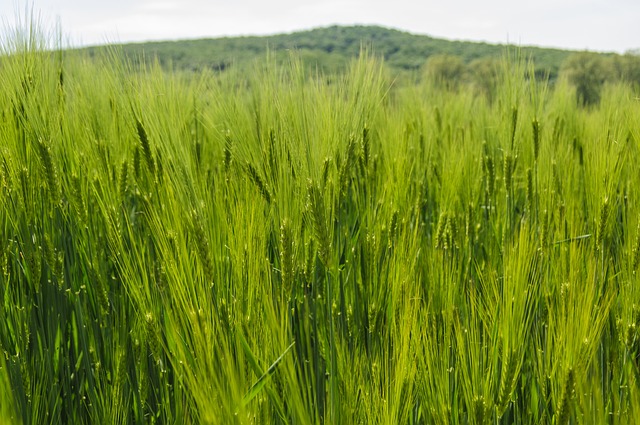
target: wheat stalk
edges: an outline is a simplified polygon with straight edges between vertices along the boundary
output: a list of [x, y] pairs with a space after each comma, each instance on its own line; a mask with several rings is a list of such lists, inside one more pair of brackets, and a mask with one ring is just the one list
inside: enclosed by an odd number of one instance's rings
[[250, 179], [255, 185], [258, 189], [259, 192], [263, 197], [268, 204], [271, 203], [271, 195], [268, 188], [266, 184], [258, 172], [252, 164], [247, 163], [246, 168]]
[[532, 122], [533, 142], [534, 161], [537, 163], [539, 157], [540, 145], [540, 125], [538, 120], [534, 119]]
[[317, 246], [319, 258], [326, 267], [330, 269], [331, 263], [330, 253], [331, 251], [331, 245], [324, 201], [323, 197], [317, 185], [310, 180], [308, 184], [307, 210], [311, 219], [314, 236]]
[[557, 425], [563, 425], [568, 423], [570, 415], [570, 408], [571, 402], [575, 388], [575, 373], [573, 369], [569, 369], [565, 378], [564, 384], [561, 390], [562, 391], [558, 400], [554, 414], [554, 423]]
[[149, 171], [150, 171], [151, 175], [155, 175], [155, 163], [152, 152], [147, 133], [144, 126], [140, 120], [136, 118], [136, 127], [138, 136], [145, 160]]
[[607, 222], [608, 220], [610, 205], [608, 197], [605, 197], [602, 203], [600, 211], [600, 217], [597, 228], [596, 239], [596, 250], [601, 252], [605, 236]]
[[293, 245], [293, 241], [290, 222], [287, 218], [284, 218], [280, 227], [280, 243], [281, 247], [280, 252], [280, 265], [282, 280], [282, 285], [285, 293], [291, 293], [293, 286], [294, 272]]
[[38, 153], [45, 172], [45, 177], [51, 201], [54, 203], [58, 203], [59, 185], [57, 173], [54, 165], [50, 148], [42, 139], [37, 140]]

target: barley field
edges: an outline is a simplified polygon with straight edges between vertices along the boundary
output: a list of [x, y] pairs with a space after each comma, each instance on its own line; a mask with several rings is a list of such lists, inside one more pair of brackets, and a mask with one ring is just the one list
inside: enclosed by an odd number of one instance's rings
[[0, 73], [0, 424], [630, 424], [640, 417], [640, 172], [640, 103], [637, 90], [625, 85], [604, 85], [599, 104], [586, 107], [576, 101], [575, 89], [562, 79], [552, 85], [530, 77], [530, 63], [507, 51], [492, 96], [470, 87], [447, 88], [426, 77], [410, 84], [396, 81], [382, 61], [364, 50], [342, 75], [321, 75], [301, 65], [294, 53], [285, 64], [265, 57], [249, 75], [232, 71], [190, 74], [128, 64], [116, 53], [94, 58], [58, 50], [43, 50], [35, 38], [4, 40]]

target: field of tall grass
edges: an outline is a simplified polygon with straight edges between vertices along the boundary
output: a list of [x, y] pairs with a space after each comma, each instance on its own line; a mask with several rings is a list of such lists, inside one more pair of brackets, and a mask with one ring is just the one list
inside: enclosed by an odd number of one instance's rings
[[324, 76], [307, 71], [293, 55], [289, 63], [261, 62], [252, 75], [204, 73], [186, 76], [152, 67], [134, 69], [116, 55], [94, 59], [39, 46], [37, 34], [5, 40], [0, 67], [0, 423], [49, 424], [169, 424], [502, 424], [633, 423], [640, 415], [640, 190], [640, 100], [629, 86], [606, 86], [598, 106], [579, 108], [573, 88], [560, 81], [553, 88], [531, 78], [526, 62], [506, 55], [492, 99], [469, 88], [447, 89], [428, 79], [415, 84], [397, 84], [381, 62], [364, 51], [344, 75]]

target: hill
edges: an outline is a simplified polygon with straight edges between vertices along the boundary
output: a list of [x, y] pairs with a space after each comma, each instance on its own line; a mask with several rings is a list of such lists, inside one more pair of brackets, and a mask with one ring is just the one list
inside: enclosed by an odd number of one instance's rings
[[[429, 57], [438, 54], [456, 55], [466, 63], [482, 58], [502, 56], [506, 45], [461, 41], [452, 41], [375, 26], [332, 26], [293, 33], [268, 36], [252, 36], [126, 44], [121, 45], [124, 53], [133, 58], [156, 58], [164, 66], [171, 65], [174, 69], [191, 70], [211, 69], [219, 71], [233, 66], [242, 68], [254, 62], [256, 58], [265, 57], [267, 50], [284, 57], [291, 48], [297, 50], [304, 62], [330, 72], [342, 69], [349, 60], [357, 55], [363, 45], [371, 48], [375, 54], [382, 56], [392, 69], [400, 71], [413, 71], [421, 68]], [[573, 52], [565, 50], [533, 47], [522, 47], [523, 54], [534, 59], [538, 72], [548, 72], [552, 79], [557, 75], [562, 63]], [[87, 49], [92, 53], [96, 53], [105, 47], [94, 47]]]

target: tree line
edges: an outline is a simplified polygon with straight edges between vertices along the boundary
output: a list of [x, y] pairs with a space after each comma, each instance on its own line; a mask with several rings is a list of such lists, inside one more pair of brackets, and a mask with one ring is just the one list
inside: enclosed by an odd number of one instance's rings
[[[558, 79], [565, 79], [576, 88], [576, 101], [583, 106], [587, 106], [599, 103], [602, 90], [605, 84], [624, 83], [640, 89], [640, 55], [631, 52], [623, 55], [607, 55], [590, 52], [575, 52], [568, 55], [561, 65], [558, 74], [554, 75], [539, 68], [534, 68], [531, 77], [553, 83]], [[449, 89], [457, 89], [461, 86], [472, 86], [479, 92], [491, 98], [495, 91], [502, 60], [494, 57], [485, 57], [466, 62], [460, 56], [452, 54], [436, 54], [429, 57], [425, 62], [423, 75], [443, 87]]]

